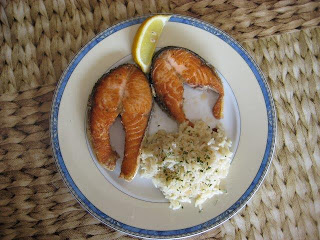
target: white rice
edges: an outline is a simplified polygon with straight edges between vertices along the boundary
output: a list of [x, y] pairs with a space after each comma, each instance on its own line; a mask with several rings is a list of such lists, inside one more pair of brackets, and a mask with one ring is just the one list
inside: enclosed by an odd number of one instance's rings
[[202, 209], [202, 205], [206, 200], [224, 192], [219, 186], [221, 180], [227, 176], [231, 161], [232, 153], [230, 149], [232, 142], [228, 140], [222, 127], [219, 124], [215, 132], [202, 121], [197, 121], [193, 128], [184, 123], [179, 126], [178, 133], [168, 133], [163, 130], [159, 131], [153, 135], [146, 138], [143, 144], [141, 155], [140, 176], [147, 178], [151, 178], [155, 186], [161, 190], [164, 195], [170, 202], [170, 208], [175, 209], [181, 208], [181, 203], [190, 203], [192, 199], [195, 199], [195, 206]]

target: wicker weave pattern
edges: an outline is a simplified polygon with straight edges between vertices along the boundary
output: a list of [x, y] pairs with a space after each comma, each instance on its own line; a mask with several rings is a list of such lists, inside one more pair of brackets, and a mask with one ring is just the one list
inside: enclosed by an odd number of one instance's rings
[[320, 239], [320, 196], [319, 192], [320, 174], [320, 70], [320, 28], [308, 30], [297, 33], [272, 37], [244, 43], [245, 47], [254, 57], [268, 78], [275, 102], [278, 119], [278, 128], [276, 152], [272, 165], [264, 183], [256, 195], [243, 212], [235, 217], [223, 226], [224, 235], [230, 235], [230, 239], [248, 236], [260, 239]]
[[[50, 106], [55, 85], [62, 71], [75, 53], [93, 36], [113, 23], [135, 15], [142, 15], [150, 12], [169, 11], [184, 13], [208, 20], [237, 38], [256, 60], [267, 77], [274, 97], [278, 116], [278, 130], [276, 154], [268, 175], [262, 187], [244, 209], [240, 213], [220, 227], [192, 239], [211, 239], [215, 238], [238, 239], [248, 238], [265, 239], [320, 239], [320, 233], [320, 148], [320, 51], [319, 2], [299, 1], [225, 1], [147, 1], [62, 1], [2, 1], [0, 7], [0, 120], [0, 239], [66, 239], [132, 239], [101, 224], [82, 209], [69, 193], [56, 169], [50, 148], [49, 131], [49, 119]], [[272, 35], [289, 31], [299, 28], [307, 29], [274, 36]]]
[[205, 20], [226, 31], [239, 40], [246, 40], [285, 32], [301, 28], [305, 28], [320, 25], [320, 2], [304, 0], [284, 0], [280, 1], [270, 0], [266, 1], [260, 0], [251, 1], [241, 0], [234, 0], [230, 1], [222, 0], [213, 1], [209, 0], [196, 1], [184, 0], [162, 0], [158, 1], [152, 0], [106, 1], [64, 0], [10, 1], [2, 0], [0, 7], [0, 69], [3, 69], [0, 76], [0, 93], [11, 92], [18, 90], [25, 90], [46, 84], [56, 82], [65, 68], [77, 51], [99, 32], [119, 21], [135, 16], [159, 12], [172, 12], [190, 15]]

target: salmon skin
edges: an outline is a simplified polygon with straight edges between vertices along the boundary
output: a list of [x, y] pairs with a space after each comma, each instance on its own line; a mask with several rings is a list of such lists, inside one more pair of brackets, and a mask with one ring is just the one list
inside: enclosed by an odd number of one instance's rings
[[152, 96], [150, 86], [146, 76], [139, 68], [132, 64], [126, 64], [118, 67], [103, 75], [95, 85], [89, 100], [88, 119], [88, 136], [98, 161], [102, 166], [111, 171], [115, 169], [116, 163], [119, 156], [112, 148], [110, 142], [109, 129], [116, 119], [120, 114], [125, 133], [125, 145], [124, 156], [121, 167], [121, 172], [119, 177], [131, 182], [138, 170], [140, 161], [139, 155], [142, 143], [147, 127], [152, 106]]
[[208, 88], [218, 93], [219, 97], [212, 110], [214, 117], [218, 119], [223, 118], [224, 91], [222, 82], [215, 69], [202, 58], [192, 51], [185, 48], [171, 46], [160, 49], [153, 58], [150, 73], [150, 79], [155, 90], [156, 94], [156, 99], [160, 106], [165, 110], [180, 123], [187, 121], [193, 127], [193, 123], [187, 119], [183, 110], [183, 93], [184, 91], [183, 86], [184, 82], [194, 88], [208, 89]]

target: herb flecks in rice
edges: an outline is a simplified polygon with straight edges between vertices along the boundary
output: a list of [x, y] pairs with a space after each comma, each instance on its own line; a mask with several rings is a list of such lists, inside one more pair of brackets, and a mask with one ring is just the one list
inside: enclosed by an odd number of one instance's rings
[[221, 179], [225, 178], [228, 173], [231, 161], [232, 153], [230, 149], [232, 142], [228, 140], [222, 127], [218, 125], [215, 132], [202, 121], [197, 121], [193, 128], [184, 123], [180, 125], [177, 133], [168, 133], [163, 130], [159, 131], [155, 134], [146, 138], [142, 147], [140, 171], [141, 176], [147, 178], [151, 178], [155, 186], [161, 190], [164, 195], [170, 202], [171, 209], [179, 209], [184, 202], [190, 203], [191, 199], [195, 199], [195, 206], [202, 209], [202, 204], [208, 199], [218, 194], [224, 193], [219, 187]]

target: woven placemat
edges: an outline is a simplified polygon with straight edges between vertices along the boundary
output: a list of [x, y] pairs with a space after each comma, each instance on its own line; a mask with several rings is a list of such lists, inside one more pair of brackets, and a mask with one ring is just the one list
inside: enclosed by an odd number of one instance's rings
[[30, 1], [22, 0], [18, 1], [0, 0], [0, 69], [2, 69], [0, 77], [0, 94], [6, 92], [14, 92], [18, 90], [25, 90], [46, 84], [55, 83], [60, 77], [62, 72], [80, 48], [98, 33], [113, 24], [131, 17], [159, 12], [170, 12], [190, 15], [207, 21], [224, 30], [240, 41], [253, 39], [320, 25], [320, 2], [305, 0], [231, 0], [200, 0], [196, 1], [186, 0], [130, 0], [126, 1], [94, 0], [42, 0]]
[[50, 146], [49, 131], [49, 112], [55, 85], [63, 70], [79, 48], [97, 33], [114, 23], [132, 16], [146, 14], [150, 12], [176, 12], [191, 15], [204, 19], [225, 30], [241, 42], [256, 60], [267, 77], [274, 97], [278, 116], [277, 148], [273, 162], [265, 181], [259, 191], [241, 212], [220, 227], [191, 239], [212, 239], [216, 238], [237, 239], [249, 238], [266, 239], [320, 239], [320, 197], [319, 193], [320, 173], [320, 53], [319, 2], [284, 0], [286, 1], [195, 1], [107, 1], [2, 1], [0, 7], [0, 197], [0, 239], [132, 239], [105, 226], [91, 216], [76, 202], [63, 183], [55, 165]]

